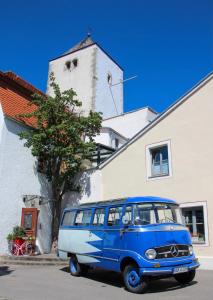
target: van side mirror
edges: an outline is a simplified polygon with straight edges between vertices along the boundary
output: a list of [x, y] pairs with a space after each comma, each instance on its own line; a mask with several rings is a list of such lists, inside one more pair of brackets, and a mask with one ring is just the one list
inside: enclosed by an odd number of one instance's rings
[[125, 226], [127, 226], [131, 224], [131, 220], [128, 220], [125, 215], [124, 217], [123, 215], [122, 220], [122, 224]]

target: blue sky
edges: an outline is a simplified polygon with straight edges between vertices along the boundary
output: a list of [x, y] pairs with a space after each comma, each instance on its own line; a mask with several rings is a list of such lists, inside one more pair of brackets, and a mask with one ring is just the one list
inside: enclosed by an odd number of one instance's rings
[[124, 98], [124, 107], [126, 111], [148, 105], [160, 112], [188, 90], [206, 75], [213, 70], [213, 0], [80, 0], [76, 1], [70, 0], [13, 0], [9, 1], [1, 1], [0, 22], [0, 33], [1, 39], [0, 54], [0, 70], [6, 71], [11, 70], [42, 90], [46, 90], [47, 73], [49, 60], [61, 54], [86, 36], [88, 26], [92, 28], [93, 37], [124, 69], [124, 77], [127, 78], [137, 74], [138, 78], [125, 83]]

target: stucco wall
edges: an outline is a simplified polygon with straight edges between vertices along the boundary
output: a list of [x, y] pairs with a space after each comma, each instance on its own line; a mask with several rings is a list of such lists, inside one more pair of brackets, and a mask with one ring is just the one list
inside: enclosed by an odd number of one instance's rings
[[[107, 79], [108, 73], [112, 75], [112, 80], [114, 84], [123, 80], [123, 72], [96, 44], [91, 46], [67, 55], [49, 62], [49, 74], [53, 72], [57, 82], [59, 85], [62, 91], [72, 88], [77, 93], [77, 97], [82, 103], [82, 110], [85, 115], [91, 110], [101, 112], [103, 113], [103, 119], [117, 114], [110, 91]], [[123, 86], [121, 84], [111, 88], [119, 114], [123, 112]], [[68, 61], [73, 61], [73, 59], [78, 59], [78, 64], [75, 68], [71, 66], [70, 70], [68, 70], [65, 64]], [[47, 93], [53, 96], [53, 92], [48, 80]]]
[[75, 181], [81, 186], [81, 193], [73, 192], [67, 193], [64, 198], [63, 201], [62, 206], [62, 210], [67, 207], [73, 206], [74, 205], [78, 205], [83, 203], [100, 201], [102, 198], [102, 184], [101, 171], [93, 169], [91, 169], [78, 176]]
[[3, 110], [2, 112], [1, 102], [0, 105], [0, 143], [1, 145], [1, 140], [3, 127], [4, 121]]
[[[184, 203], [206, 201], [208, 214], [208, 231], [209, 245], [205, 246], [195, 246], [197, 254], [201, 256], [213, 256], [213, 190], [212, 186], [213, 178], [213, 162], [212, 158], [213, 140], [213, 127], [212, 123], [213, 105], [212, 97], [213, 93], [213, 78], [210, 79], [202, 86], [183, 103], [137, 140], [106, 165], [102, 169], [103, 195], [103, 200], [128, 196], [149, 195], [167, 197], [177, 200], [180, 203]], [[146, 151], [146, 146], [163, 141], [170, 141], [171, 145], [171, 158], [172, 176], [167, 178], [162, 178], [151, 180], [147, 180]]]
[[115, 139], [116, 137], [119, 141], [119, 146], [117, 147], [121, 147], [128, 139], [126, 139], [114, 131], [109, 128], [102, 128], [100, 134], [95, 137], [94, 139], [96, 143], [104, 144], [104, 145], [115, 148]]
[[155, 118], [157, 114], [156, 114], [147, 108], [142, 109], [131, 112], [126, 113], [119, 116], [118, 116], [104, 120], [103, 121], [102, 125], [108, 127], [110, 127], [117, 131], [126, 137], [129, 138], [133, 137], [134, 135], [146, 126]]
[[97, 82], [96, 83], [96, 93], [95, 110], [98, 111], [103, 112], [103, 119], [113, 116], [118, 115], [123, 113], [123, 83], [111, 87], [111, 92], [110, 90], [110, 86], [108, 82], [108, 74], [111, 75], [112, 81], [112, 85], [121, 82], [123, 79], [123, 71], [103, 52], [98, 46], [97, 48], [96, 71]]
[[[94, 77], [93, 79], [94, 74], [95, 60], [95, 46], [92, 46], [85, 49], [72, 53], [49, 62], [49, 74], [53, 71], [57, 83], [59, 84], [61, 91], [67, 90], [71, 88], [77, 93], [77, 97], [82, 103], [82, 111], [86, 114], [92, 109], [93, 93]], [[71, 66], [70, 70], [66, 67], [65, 63], [68, 61], [72, 61], [74, 59], [78, 59], [78, 64], [75, 68]], [[49, 81], [48, 79], [47, 93], [53, 96], [53, 92], [51, 87], [49, 85]]]
[[[32, 156], [29, 149], [23, 146], [23, 141], [20, 141], [18, 134], [22, 130], [26, 129], [15, 122], [5, 118], [3, 128], [1, 135], [0, 152], [0, 205], [1, 209], [0, 228], [0, 254], [3, 254], [7, 252], [7, 244], [6, 237], [15, 225], [20, 225], [21, 221], [21, 213], [22, 209], [25, 205], [23, 201], [23, 195], [38, 195], [45, 197], [46, 200], [51, 199], [49, 187], [45, 179], [41, 176], [38, 177], [35, 164], [35, 160]], [[49, 203], [39, 206], [38, 227], [38, 233], [37, 231], [39, 250], [42, 252], [48, 252], [50, 245], [50, 235], [51, 225], [50, 227], [51, 217]], [[30, 204], [26, 202], [26, 207]]]

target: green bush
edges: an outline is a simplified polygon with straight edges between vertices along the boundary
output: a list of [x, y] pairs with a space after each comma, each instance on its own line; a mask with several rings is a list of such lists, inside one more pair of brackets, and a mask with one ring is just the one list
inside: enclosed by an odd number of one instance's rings
[[8, 234], [7, 239], [9, 241], [11, 241], [17, 238], [22, 238], [26, 236], [26, 233], [23, 227], [17, 225], [17, 226], [14, 227], [11, 233]]

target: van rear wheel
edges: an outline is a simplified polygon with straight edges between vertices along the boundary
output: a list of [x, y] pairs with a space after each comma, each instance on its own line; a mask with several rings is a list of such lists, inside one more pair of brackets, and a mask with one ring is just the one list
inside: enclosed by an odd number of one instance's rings
[[134, 293], [141, 294], [145, 292], [147, 290], [148, 282], [147, 278], [140, 277], [138, 267], [134, 265], [127, 265], [124, 270], [123, 275], [123, 277], [126, 289], [131, 292]]
[[87, 266], [79, 263], [77, 257], [74, 255], [70, 257], [70, 259], [69, 266], [71, 275], [74, 276], [79, 277], [77, 276], [85, 275], [87, 274], [88, 268]]
[[174, 275], [174, 278], [181, 284], [187, 284], [189, 283], [194, 279], [196, 272], [195, 270], [193, 270], [183, 273]]

